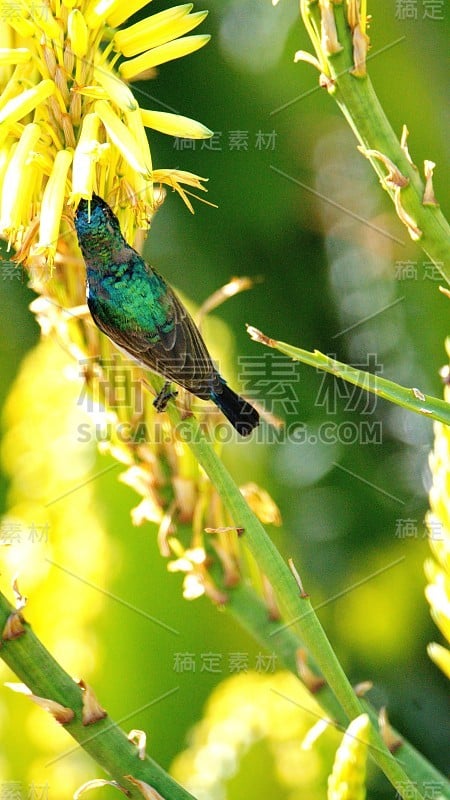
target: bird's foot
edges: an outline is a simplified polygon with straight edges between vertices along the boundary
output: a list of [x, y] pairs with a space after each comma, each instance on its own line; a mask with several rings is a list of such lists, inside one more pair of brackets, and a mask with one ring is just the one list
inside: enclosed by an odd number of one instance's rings
[[158, 412], [163, 412], [166, 408], [169, 401], [177, 396], [178, 392], [172, 389], [170, 382], [166, 382], [161, 390], [153, 402], [153, 405]]

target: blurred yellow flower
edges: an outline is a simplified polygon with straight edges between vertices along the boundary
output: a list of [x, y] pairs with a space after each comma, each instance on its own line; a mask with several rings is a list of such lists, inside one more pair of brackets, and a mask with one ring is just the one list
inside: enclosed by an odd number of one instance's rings
[[367, 714], [361, 714], [351, 722], [345, 732], [341, 743], [336, 753], [333, 769], [328, 781], [328, 800], [363, 800], [366, 796], [366, 772], [367, 756], [370, 732], [370, 722]]
[[[97, 510], [94, 483], [89, 480], [95, 459], [95, 444], [86, 445], [77, 441], [76, 430], [90, 418], [78, 402], [83, 385], [81, 375], [74, 370], [70, 357], [53, 339], [39, 342], [24, 361], [4, 407], [4, 435], [1, 454], [3, 470], [10, 480], [7, 511], [0, 520], [2, 589], [9, 595], [14, 576], [18, 576], [18, 587], [29, 598], [24, 614], [54, 656], [73, 675], [90, 680], [102, 655], [95, 627], [104, 607], [104, 590], [110, 582], [113, 546]], [[52, 761], [68, 747], [67, 732], [50, 716], [31, 704], [19, 702], [17, 696], [3, 693], [0, 709], [9, 731], [2, 736], [3, 761], [0, 765], [0, 781], [20, 777], [38, 785], [48, 781], [57, 797], [69, 796], [80, 782], [79, 769], [89, 765], [88, 755], [82, 755], [77, 761]], [[0, 662], [1, 682], [14, 680], [8, 667]]]
[[[426, 517], [429, 544], [434, 558], [427, 559], [425, 563], [425, 572], [428, 582], [425, 593], [431, 609], [431, 615], [447, 641], [450, 642], [450, 479], [450, 428], [442, 423], [435, 423], [434, 428], [435, 439], [434, 448], [429, 460], [433, 479], [429, 495], [430, 509]], [[450, 679], [450, 650], [437, 643], [431, 643], [428, 647], [428, 655]], [[450, 386], [447, 382], [444, 394], [446, 400], [450, 402]], [[447, 354], [450, 358], [450, 337], [446, 343]], [[447, 381], [449, 371], [447, 367], [441, 372]]]
[[[189, 746], [177, 756], [172, 765], [171, 772], [197, 798], [221, 798], [234, 795], [235, 787], [251, 786], [251, 797], [283, 796], [295, 798], [306, 797], [310, 800], [323, 800], [326, 794], [326, 783], [338, 737], [335, 727], [322, 718], [321, 709], [304, 686], [290, 672], [250, 671], [232, 676], [222, 681], [211, 693], [202, 718], [189, 734]], [[310, 731], [317, 726], [317, 720], [324, 722], [320, 738], [316, 736], [313, 749], [310, 743]], [[251, 757], [253, 747], [258, 754], [257, 760]], [[267, 769], [260, 770], [262, 758]]]

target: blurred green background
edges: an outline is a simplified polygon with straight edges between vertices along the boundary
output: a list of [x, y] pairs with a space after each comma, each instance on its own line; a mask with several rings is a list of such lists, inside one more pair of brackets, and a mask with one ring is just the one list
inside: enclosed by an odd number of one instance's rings
[[[176, 195], [170, 193], [154, 221], [146, 246], [148, 258], [168, 280], [197, 304], [235, 275], [262, 276], [264, 281], [224, 305], [217, 314], [231, 327], [244, 365], [266, 353], [246, 335], [245, 323], [253, 324], [272, 336], [307, 349], [316, 348], [366, 369], [375, 366], [379, 374], [438, 396], [443, 393], [438, 371], [445, 361], [444, 340], [448, 332], [448, 300], [438, 291], [439, 281], [418, 246], [410, 241], [332, 100], [317, 85], [318, 75], [309, 65], [292, 63], [295, 50], [310, 49], [294, 0], [283, 0], [276, 9], [261, 0], [209, 0], [210, 15], [200, 30], [213, 34], [209, 46], [189, 58], [163, 65], [156, 80], [133, 87], [142, 107], [176, 111], [201, 121], [217, 133], [217, 150], [201, 146], [185, 149], [168, 137], [152, 132], [150, 141], [155, 168], [176, 167], [208, 177], [208, 197], [218, 208], [195, 203], [196, 215], [190, 215]], [[266, 355], [273, 378], [285, 387], [278, 398], [268, 395], [268, 388], [251, 382], [244, 389], [277, 415], [305, 425], [306, 442], [258, 443], [228, 449], [226, 460], [239, 483], [255, 480], [270, 492], [282, 511], [284, 526], [270, 532], [284, 555], [293, 557], [325, 628], [352, 683], [371, 679], [373, 703], [387, 706], [392, 723], [442, 770], [447, 770], [446, 681], [425, 654], [428, 641], [441, 641], [424, 598], [423, 560], [430, 554], [423, 524], [430, 478], [427, 462], [432, 442], [432, 423], [379, 401], [374, 405], [300, 364], [286, 377], [282, 359]], [[175, 693], [130, 717], [125, 726], [148, 730], [151, 755], [166, 768], [181, 750], [213, 687], [230, 675], [229, 654], [246, 653], [251, 667], [259, 650], [230, 617], [202, 599], [188, 604], [180, 598], [180, 577], [169, 574], [156, 548], [154, 526], [132, 527], [129, 514], [137, 495], [117, 481], [114, 469], [95, 482], [96, 500], [110, 537], [113, 566], [108, 591], [182, 632], [176, 637], [109, 597], [91, 629], [100, 656], [86, 677], [117, 721], [176, 687]], [[408, 126], [410, 155], [421, 170], [425, 157], [436, 162], [435, 191], [445, 214], [449, 209], [449, 194], [444, 172], [450, 139], [445, 113], [448, 107], [448, 78], [444, 66], [448, 40], [448, 9], [440, 8], [440, 19], [423, 18], [427, 3], [410, 4], [418, 14], [402, 19], [402, 6], [370, 2], [372, 18], [370, 75], [388, 117], [399, 136], [404, 123]], [[38, 329], [27, 307], [33, 295], [19, 280], [0, 280], [0, 401], [4, 402], [24, 355], [38, 340]], [[197, 671], [181, 673], [175, 670], [176, 653], [193, 653]], [[222, 654], [220, 672], [201, 672], [201, 657], [206, 653]], [[372, 779], [371, 798], [390, 798], [394, 792], [379, 778]], [[22, 749], [12, 767], [12, 778], [22, 779], [28, 751]], [[253, 787], [265, 783], [261, 762], [256, 762]], [[0, 504], [5, 507], [9, 481], [0, 478]], [[67, 593], [77, 593], [77, 581], [67, 575]], [[365, 423], [374, 424], [375, 440], [367, 441]], [[96, 773], [85, 759], [83, 780]], [[94, 472], [111, 463], [99, 455]], [[154, 0], [151, 14], [170, 5]], [[237, 131], [246, 146], [233, 147]], [[236, 359], [236, 377], [246, 378]]]

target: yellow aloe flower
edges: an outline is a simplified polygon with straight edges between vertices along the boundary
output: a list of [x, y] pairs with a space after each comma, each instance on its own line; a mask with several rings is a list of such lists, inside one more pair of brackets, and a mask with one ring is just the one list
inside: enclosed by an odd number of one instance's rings
[[328, 781], [328, 800], [363, 800], [366, 796], [366, 787], [365, 783], [367, 758], [370, 730], [370, 722], [367, 714], [361, 714], [351, 722], [346, 731], [336, 754], [332, 772]]
[[[450, 428], [444, 424], [436, 422], [434, 426], [434, 448], [429, 460], [433, 480], [429, 495], [430, 509], [426, 517], [429, 544], [434, 558], [427, 559], [425, 563], [425, 572], [428, 582], [425, 593], [431, 609], [431, 614], [446, 640], [450, 643], [450, 506], [449, 502], [450, 482]], [[428, 655], [450, 679], [450, 649], [436, 643], [431, 643], [428, 647]], [[448, 366], [441, 371], [446, 384], [444, 394], [445, 400], [450, 401], [450, 386], [448, 382], [449, 370]], [[450, 358], [450, 337], [446, 343], [447, 354]]]
[[154, 183], [168, 183], [187, 200], [182, 184], [202, 186], [198, 176], [159, 169], [155, 179], [145, 127], [187, 138], [206, 138], [213, 134], [208, 128], [187, 118], [151, 109], [141, 109], [132, 91], [124, 82], [168, 61], [193, 52], [208, 42], [209, 35], [184, 36], [206, 19], [207, 11], [192, 13], [193, 3], [183, 4], [152, 15], [136, 24], [115, 30], [146, 4], [145, 0], [134, 0], [125, 4], [117, 0], [80, 0], [76, 8], [73, 0], [51, 0], [38, 6], [31, 0], [24, 0], [16, 6], [7, 0], [0, 0], [0, 16], [3, 21], [0, 54], [0, 233], [18, 253], [18, 258], [31, 268], [52, 266], [60, 252], [67, 253], [67, 245], [58, 246], [59, 235], [69, 236], [71, 229], [67, 205], [77, 205], [81, 197], [89, 199], [94, 190], [106, 197], [125, 224], [119, 208], [131, 205], [132, 214], [127, 214], [125, 233], [132, 242], [137, 228], [146, 228], [159, 202], [153, 191]]

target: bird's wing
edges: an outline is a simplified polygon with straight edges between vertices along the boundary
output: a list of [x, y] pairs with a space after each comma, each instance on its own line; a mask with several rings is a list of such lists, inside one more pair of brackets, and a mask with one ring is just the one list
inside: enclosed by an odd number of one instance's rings
[[167, 285], [166, 304], [166, 310], [168, 323], [158, 328], [159, 340], [146, 347], [141, 356], [143, 361], [152, 369], [152, 363], [157, 365], [155, 370], [197, 395], [208, 398], [216, 382], [216, 371], [203, 339], [198, 329], [189, 313], [175, 293]]
[[123, 318], [125, 303], [120, 303], [122, 316], [120, 325], [111, 325], [111, 316], [112, 310], [106, 300], [97, 295], [87, 299], [91, 313], [97, 325], [120, 347], [152, 370], [177, 383], [198, 396], [208, 398], [218, 379], [217, 373], [202, 337], [190, 315], [178, 297], [157, 273], [153, 273], [151, 277], [152, 296], [142, 296], [142, 318], [137, 320], [135, 314]]

